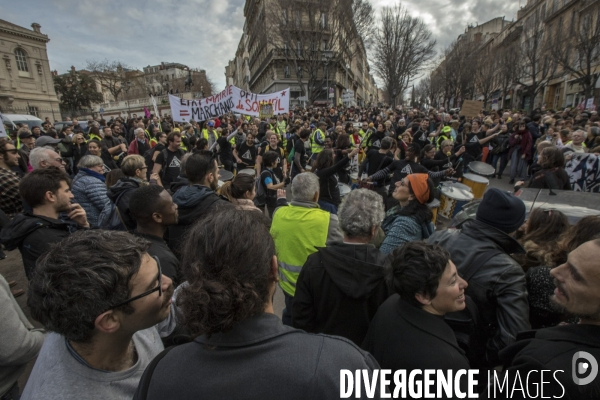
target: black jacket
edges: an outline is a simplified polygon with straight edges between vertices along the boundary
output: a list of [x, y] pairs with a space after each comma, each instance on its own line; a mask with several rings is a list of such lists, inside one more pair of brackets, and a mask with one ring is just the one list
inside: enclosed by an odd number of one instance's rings
[[189, 180], [184, 176], [180, 174], [173, 182], [171, 182], [169, 189], [172, 194], [173, 194], [183, 187], [189, 186]]
[[[600, 398], [600, 380], [597, 376], [591, 383], [583, 385], [575, 384], [573, 378], [573, 366], [582, 364], [576, 360], [587, 361], [575, 354], [579, 352], [588, 352], [596, 361], [596, 372], [597, 370], [597, 360], [600, 360], [600, 326], [583, 324], [551, 327], [530, 333], [535, 336], [526, 339], [520, 340], [499, 353], [501, 358], [507, 367], [506, 371], [509, 375], [509, 386], [511, 386], [518, 371], [524, 385], [528, 385], [525, 378], [529, 371], [533, 371], [529, 383], [529, 393], [536, 393], [534, 385], [538, 385], [541, 381], [540, 370], [549, 370], [553, 372], [544, 374], [544, 396], [558, 398], [583, 400]], [[587, 374], [576, 374], [580, 379], [591, 375]], [[593, 364], [588, 360], [588, 365]]]
[[[498, 361], [497, 356], [498, 352], [514, 341], [517, 333], [531, 329], [529, 321], [529, 309], [524, 271], [520, 266], [509, 254], [526, 252], [518, 242], [503, 232], [477, 220], [468, 220], [462, 225], [460, 230], [447, 230], [434, 233], [429, 239], [429, 243], [438, 243], [449, 251], [459, 273], [463, 274], [481, 253], [491, 250], [499, 250], [503, 253], [493, 257], [477, 270], [468, 283], [466, 294], [472, 298], [478, 309], [483, 329], [478, 331], [486, 337], [486, 358], [480, 353], [479, 361], [490, 366], [497, 365]], [[470, 363], [475, 364], [472, 357]]]
[[48, 250], [50, 245], [60, 241], [78, 229], [77, 225], [71, 221], [67, 222], [30, 213], [17, 214], [2, 230], [0, 234], [0, 241], [9, 251], [18, 248], [22, 256], [23, 263], [28, 281], [32, 278], [37, 259]]
[[109, 188], [107, 192], [107, 197], [117, 206], [128, 231], [132, 231], [136, 228], [137, 224], [134, 218], [129, 211], [129, 202], [134, 190], [140, 187], [140, 182], [130, 178], [125, 177], [119, 179], [116, 184]]
[[[262, 313], [235, 324], [232, 330], [225, 333], [216, 333], [209, 338], [200, 336], [190, 343], [174, 347], [158, 363], [152, 374], [147, 399], [198, 399], [211, 400], [234, 399], [290, 400], [319, 399], [329, 400], [340, 397], [340, 369], [365, 370], [371, 376], [373, 370], [379, 368], [373, 357], [345, 339], [323, 335], [314, 335], [283, 325], [278, 317], [272, 314]], [[359, 398], [367, 398], [363, 384]], [[139, 387], [134, 400], [142, 400]], [[145, 382], [149, 373], [148, 368], [140, 381]]]
[[[447, 370], [469, 369], [468, 361], [458, 344], [451, 328], [447, 325], [442, 317], [431, 314], [416, 307], [401, 299], [398, 294], [394, 294], [381, 305], [370, 326], [361, 348], [373, 354], [382, 369], [389, 369], [393, 371], [404, 369], [409, 372], [416, 369], [424, 370], [428, 369]], [[435, 393], [433, 387], [430, 392]]]
[[180, 247], [184, 236], [189, 226], [210, 213], [218, 207], [234, 207], [230, 202], [216, 194], [213, 190], [208, 187], [200, 185], [193, 185], [180, 188], [173, 196], [173, 201], [178, 205], [178, 221], [177, 225], [173, 225], [168, 228], [168, 245], [180, 260]]
[[300, 273], [296, 286], [292, 312], [292, 325], [307, 332], [328, 334], [342, 336], [353, 341], [357, 345], [361, 344], [368, 329], [369, 325], [379, 306], [388, 298], [391, 293], [386, 282], [386, 269], [383, 265], [386, 257], [372, 245], [335, 244], [321, 249], [309, 256]]
[[155, 256], [159, 259], [161, 266], [162, 274], [172, 279], [174, 287], [177, 287], [182, 280], [181, 270], [179, 261], [167, 245], [165, 241], [162, 237], [136, 232], [135, 235], [149, 241], [151, 244], [147, 251], [150, 256]]

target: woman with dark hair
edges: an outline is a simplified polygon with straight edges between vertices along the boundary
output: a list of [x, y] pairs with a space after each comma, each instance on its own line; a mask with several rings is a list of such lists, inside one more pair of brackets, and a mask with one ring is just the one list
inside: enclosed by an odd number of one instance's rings
[[[351, 136], [343, 132], [339, 134], [335, 145], [334, 164], [338, 162], [348, 155], [352, 150], [353, 146], [351, 142]], [[342, 168], [338, 173], [338, 178], [339, 182], [346, 184], [351, 185], [352, 181], [349, 172], [349, 167], [347, 166], [346, 168]], [[358, 138], [358, 146], [354, 146], [358, 148], [360, 144], [360, 138]]]
[[[541, 168], [531, 178], [528, 185], [529, 188], [564, 190], [571, 190], [570, 178], [564, 169], [565, 159], [562, 151], [555, 146], [549, 146], [544, 148], [538, 158], [538, 163]], [[518, 181], [515, 186], [519, 187], [523, 185], [524, 181]]]
[[319, 178], [320, 184], [320, 190], [318, 203], [322, 209], [337, 215], [337, 209], [341, 202], [340, 192], [339, 191], [337, 174], [345, 168], [354, 155], [358, 154], [359, 149], [355, 148], [346, 156], [341, 158], [338, 162], [334, 164], [333, 151], [329, 149], [325, 149], [319, 153], [312, 170]]
[[103, 159], [104, 165], [104, 173], [109, 172], [114, 169], [118, 169], [118, 167], [114, 160], [105, 147], [102, 147], [101, 143], [97, 139], [89, 140], [87, 144], [88, 150], [87, 154], [95, 155]]
[[262, 156], [262, 161], [265, 168], [260, 175], [261, 184], [263, 184], [266, 191], [266, 203], [269, 214], [271, 218], [277, 206], [277, 193], [278, 189], [283, 189], [285, 185], [285, 181], [281, 181], [274, 170], [279, 163], [280, 158], [280, 154], [273, 151], [268, 151]]
[[98, 126], [92, 126], [89, 130], [89, 140], [97, 140], [99, 143], [102, 139], [102, 136], [100, 132], [100, 130]]
[[220, 195], [227, 197], [232, 204], [238, 209], [243, 210], [263, 212], [255, 206], [253, 200], [256, 194], [255, 180], [253, 176], [246, 174], [237, 174], [232, 181], [226, 182], [224, 184], [220, 189]]
[[519, 178], [524, 180], [527, 176], [527, 167], [528, 163], [532, 158], [532, 147], [533, 139], [531, 134], [528, 130], [525, 122], [520, 122], [516, 131], [511, 134], [509, 140], [509, 157], [511, 166], [510, 171], [510, 184], [515, 183], [515, 178]]
[[[423, 147], [420, 158], [421, 160], [421, 164], [430, 171], [436, 172], [450, 168], [452, 168], [453, 163], [457, 161], [460, 156], [465, 152], [465, 148], [463, 145], [454, 155], [446, 156], [445, 159], [440, 160], [436, 159], [436, 148], [433, 144], [428, 144]], [[437, 187], [441, 181], [441, 177], [432, 179], [435, 187]]]
[[389, 254], [395, 249], [408, 242], [422, 240], [427, 238], [433, 233], [434, 229], [432, 222], [432, 213], [427, 204], [433, 200], [434, 192], [434, 188], [432, 180], [425, 173], [420, 174], [412, 174], [397, 182], [391, 197], [398, 203], [388, 211], [382, 224], [382, 228], [386, 236], [381, 246], [380, 251], [385, 254]]
[[[465, 290], [468, 285], [458, 274], [448, 252], [438, 245], [419, 242], [411, 242], [393, 252], [391, 259], [394, 294], [380, 306], [370, 325], [369, 329], [361, 347], [371, 353], [383, 369], [414, 371], [412, 370], [450, 370], [469, 369], [469, 362], [457, 342], [453, 331], [443, 318], [445, 314], [463, 310], [466, 305]], [[433, 386], [431, 394], [437, 392]]]
[[532, 267], [544, 265], [544, 258], [546, 254], [550, 253], [555, 246], [558, 239], [569, 227], [569, 223], [567, 217], [561, 212], [557, 210], [536, 208], [530, 214], [528, 219], [525, 223], [523, 229], [524, 236], [519, 240], [527, 254], [514, 254], [513, 257], [518, 261], [525, 271]]
[[544, 254], [543, 266], [529, 268], [526, 274], [526, 281], [530, 311], [530, 321], [533, 329], [555, 326], [571, 317], [555, 307], [550, 299], [555, 289], [554, 279], [550, 274], [551, 269], [567, 262], [568, 254], [584, 243], [598, 237], [600, 230], [600, 216], [588, 216], [581, 219], [562, 234], [552, 249]]
[[[183, 248], [182, 268], [188, 283], [179, 287], [175, 303], [180, 312], [179, 320], [194, 339], [192, 343], [172, 347], [157, 357], [157, 363], [146, 369], [135, 397], [149, 400], [170, 398], [183, 399], [204, 398], [208, 399], [243, 398], [277, 399], [327, 399], [340, 397], [340, 369], [363, 370], [371, 376], [377, 364], [371, 355], [344, 339], [318, 334], [311, 334], [283, 325], [281, 319], [273, 313], [273, 299], [279, 279], [278, 266], [275, 245], [267, 227], [265, 217], [259, 213], [228, 209], [216, 211], [191, 227]], [[272, 384], [265, 384], [267, 378]], [[365, 393], [363, 385], [359, 389]]]

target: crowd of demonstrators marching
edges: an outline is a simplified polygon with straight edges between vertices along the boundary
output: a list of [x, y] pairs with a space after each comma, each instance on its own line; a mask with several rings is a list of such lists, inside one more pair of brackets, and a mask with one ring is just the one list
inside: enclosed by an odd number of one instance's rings
[[[340, 394], [340, 369], [493, 369], [503, 364], [508, 374], [536, 369], [564, 369], [560, 382], [579, 398], [594, 398], [598, 383], [581, 390], [571, 383], [571, 351], [582, 350], [599, 357], [600, 279], [595, 271], [600, 254], [599, 217], [586, 217], [573, 225], [557, 210], [535, 210], [528, 217], [522, 200], [510, 193], [488, 188], [474, 217], [456, 229], [436, 231], [429, 206], [439, 194], [438, 187], [446, 180], [461, 180], [472, 161], [487, 162], [500, 180], [508, 167], [515, 187], [572, 189], [565, 163], [577, 154], [600, 153], [600, 117], [582, 110], [486, 111], [470, 118], [442, 109], [424, 111], [382, 107], [298, 108], [269, 119], [230, 114], [204, 121], [173, 121], [170, 117], [90, 119], [85, 129], [75, 119], [58, 132], [48, 120], [39, 128], [18, 127], [9, 138], [0, 138], [0, 243], [8, 250], [19, 250], [30, 287], [28, 303], [33, 317], [44, 325], [47, 333], [35, 331], [11, 296], [23, 294], [1, 279], [0, 294], [7, 323], [0, 327], [0, 399], [17, 399], [22, 388], [24, 399], [210, 397], [251, 397], [331, 398]], [[281, 320], [274, 315], [272, 299], [278, 285], [286, 301]], [[25, 388], [16, 385], [23, 366], [39, 355]], [[289, 384], [276, 389], [262, 384], [266, 376]]]

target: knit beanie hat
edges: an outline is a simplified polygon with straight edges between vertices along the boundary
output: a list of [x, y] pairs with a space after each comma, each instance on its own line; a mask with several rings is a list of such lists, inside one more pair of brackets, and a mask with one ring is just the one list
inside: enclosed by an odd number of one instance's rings
[[479, 205], [476, 215], [476, 220], [483, 222], [506, 233], [511, 233], [517, 230], [524, 223], [526, 214], [526, 208], [524, 202], [519, 198], [508, 192], [495, 188], [491, 188], [486, 191], [482, 200]]

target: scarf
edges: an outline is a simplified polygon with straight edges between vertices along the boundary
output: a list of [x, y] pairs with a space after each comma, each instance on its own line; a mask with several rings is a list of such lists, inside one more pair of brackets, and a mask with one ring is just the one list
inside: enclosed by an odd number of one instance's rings
[[105, 177], [101, 174], [87, 168], [79, 168], [79, 171], [81, 171], [88, 175], [96, 178], [102, 181], [103, 182], [105, 182]]

